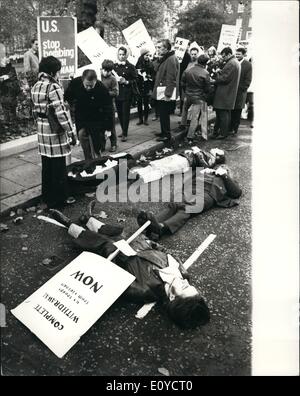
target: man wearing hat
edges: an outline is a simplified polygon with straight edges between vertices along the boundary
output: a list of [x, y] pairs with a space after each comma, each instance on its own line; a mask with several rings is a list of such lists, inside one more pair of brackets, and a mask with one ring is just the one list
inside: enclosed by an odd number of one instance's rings
[[141, 54], [136, 65], [138, 73], [138, 86], [140, 94], [138, 98], [138, 107], [139, 121], [136, 125], [141, 125], [143, 124], [148, 125], [149, 105], [150, 98], [152, 94], [153, 90], [154, 82], [154, 75], [155, 75], [153, 63], [150, 59], [150, 51], [146, 48], [141, 48]]

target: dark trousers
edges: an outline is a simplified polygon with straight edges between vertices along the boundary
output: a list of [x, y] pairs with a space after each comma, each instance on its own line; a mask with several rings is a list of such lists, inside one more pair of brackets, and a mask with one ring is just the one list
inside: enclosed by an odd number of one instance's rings
[[247, 95], [246, 103], [248, 104], [248, 117], [247, 117], [249, 121], [253, 122], [254, 118], [254, 103], [253, 92], [248, 92]]
[[[105, 132], [103, 129], [91, 127], [85, 127], [80, 129], [78, 133], [78, 137], [82, 147], [84, 154], [85, 160], [89, 160], [93, 159], [93, 151], [97, 156], [101, 155], [101, 151], [105, 151]], [[91, 140], [92, 141], [93, 149], [91, 146]]]
[[68, 185], [66, 165], [66, 157], [49, 158], [45, 156], [42, 156], [42, 198], [45, 204], [46, 203], [48, 207], [53, 208], [60, 205], [64, 203], [64, 202], [68, 196]]
[[231, 110], [215, 109], [216, 113], [216, 120], [214, 128], [214, 132], [216, 135], [219, 134], [223, 136], [228, 136], [229, 132], [231, 115]]
[[168, 208], [162, 210], [156, 217], [159, 223], [163, 223], [166, 228], [166, 231], [172, 234], [176, 233], [190, 218], [201, 213], [206, 210], [210, 209], [215, 203], [214, 199], [207, 194], [204, 194], [204, 206], [202, 212], [195, 214], [187, 213], [185, 209], [187, 205], [174, 203], [169, 204]]
[[231, 111], [231, 122], [230, 131], [237, 133], [239, 128], [240, 122], [241, 117], [242, 109], [235, 109]]
[[171, 137], [170, 116], [171, 113], [174, 105], [174, 101], [157, 101], [158, 111], [159, 111], [160, 119], [161, 133], [163, 137], [167, 137], [169, 138]]
[[131, 100], [120, 101], [116, 100], [116, 104], [119, 121], [122, 129], [122, 132], [123, 136], [127, 136], [128, 134], [128, 130], [130, 118], [130, 116]]
[[[139, 119], [142, 123], [144, 119], [146, 121], [148, 120], [149, 110], [149, 96], [139, 96], [137, 106], [138, 104], [138, 111]], [[143, 108], [144, 106], [144, 110]]]
[[111, 135], [110, 138], [111, 146], [117, 146], [117, 142], [116, 127], [116, 119], [115, 114], [116, 110], [116, 106], [114, 104], [113, 108], [112, 123]]

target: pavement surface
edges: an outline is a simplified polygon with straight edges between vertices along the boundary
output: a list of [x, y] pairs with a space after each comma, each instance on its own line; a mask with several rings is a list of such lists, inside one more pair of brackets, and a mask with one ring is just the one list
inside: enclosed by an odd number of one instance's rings
[[[161, 241], [163, 245], [184, 262], [210, 234], [217, 234], [216, 239], [189, 270], [193, 284], [201, 290], [211, 309], [211, 320], [209, 324], [195, 330], [182, 331], [171, 322], [158, 305], [143, 320], [136, 319], [135, 315], [141, 306], [127, 303], [121, 298], [104, 314], [68, 353], [63, 359], [58, 359], [44, 344], [16, 319], [9, 312], [24, 300], [79, 254], [65, 230], [38, 220], [34, 212], [25, 213], [21, 222], [17, 226], [13, 222], [13, 217], [1, 217], [1, 223], [7, 224], [9, 230], [1, 235], [1, 264], [2, 302], [6, 305], [7, 327], [2, 328], [2, 375], [7, 376], [125, 376], [161, 376], [162, 372], [174, 376], [247, 376], [251, 374], [251, 146], [252, 130], [246, 125], [242, 125], [238, 136], [219, 141], [209, 141], [201, 146], [205, 149], [216, 147], [225, 149], [228, 165], [244, 191], [239, 206], [227, 209], [215, 208], [191, 220], [176, 234]], [[141, 203], [137, 204], [108, 203], [96, 206], [96, 211], [104, 210], [108, 216], [107, 222], [112, 223], [125, 218], [125, 232], [131, 234], [137, 229], [136, 216], [140, 208], [157, 212], [165, 203]], [[64, 213], [76, 220], [85, 210], [92, 198], [84, 196], [75, 204], [64, 209]], [[56, 256], [57, 266], [52, 269], [43, 265], [43, 259]]]

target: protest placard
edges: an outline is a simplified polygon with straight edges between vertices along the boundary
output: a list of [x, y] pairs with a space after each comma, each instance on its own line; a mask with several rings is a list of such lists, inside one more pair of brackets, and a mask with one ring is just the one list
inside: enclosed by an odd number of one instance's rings
[[175, 54], [180, 64], [182, 62], [184, 55], [188, 46], [189, 40], [178, 37], [177, 37], [175, 41], [175, 47], [174, 45]]
[[77, 42], [78, 46], [82, 51], [89, 59], [93, 64], [97, 64], [101, 65], [101, 64], [105, 58], [105, 53], [109, 50], [109, 46], [103, 39], [96, 31], [93, 27], [91, 27], [81, 32], [77, 36]]
[[42, 16], [37, 18], [38, 37], [39, 47], [39, 58], [50, 56], [53, 56], [59, 59], [63, 65], [60, 73], [61, 78], [68, 78], [76, 73], [77, 63], [77, 46], [76, 42], [77, 26], [77, 19], [73, 17], [66, 17]]
[[233, 51], [235, 51], [239, 32], [239, 26], [233, 25], [229, 25], [223, 24], [222, 27], [218, 44], [217, 51], [219, 53], [221, 52], [223, 48], [227, 47], [231, 47]]
[[141, 49], [144, 48], [149, 49], [150, 53], [154, 54], [156, 50], [155, 46], [141, 18], [134, 23], [127, 28], [122, 31], [123, 34], [131, 50], [133, 58], [139, 59]]
[[88, 252], [84, 252], [74, 260], [16, 308], [12, 310], [13, 315], [32, 331], [54, 354], [61, 358], [78, 342], [81, 337], [104, 313], [129, 286], [134, 281], [135, 277], [103, 257]]

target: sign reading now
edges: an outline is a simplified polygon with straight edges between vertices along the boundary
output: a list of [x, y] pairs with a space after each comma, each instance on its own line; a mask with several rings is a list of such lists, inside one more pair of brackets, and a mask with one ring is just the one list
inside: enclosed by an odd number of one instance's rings
[[26, 326], [56, 355], [61, 358], [72, 348], [87, 331], [105, 312], [130, 285], [134, 281], [135, 277], [101, 256], [92, 253], [84, 252], [75, 259], [17, 307], [12, 310], [12, 314]]

